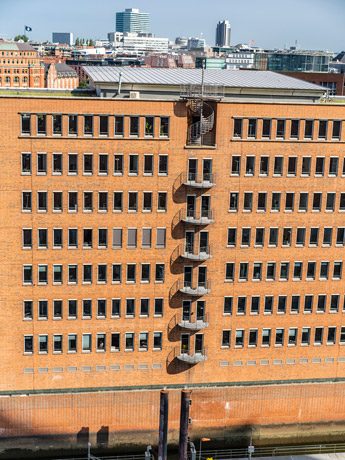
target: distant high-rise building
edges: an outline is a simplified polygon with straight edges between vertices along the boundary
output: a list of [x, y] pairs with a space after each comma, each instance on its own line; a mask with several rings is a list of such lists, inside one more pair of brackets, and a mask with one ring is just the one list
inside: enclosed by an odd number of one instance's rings
[[64, 44], [68, 44], [69, 46], [73, 45], [73, 33], [67, 32], [69, 33], [54, 33], [53, 31], [52, 36], [52, 41], [53, 43]]
[[149, 32], [150, 24], [149, 13], [142, 13], [137, 9], [129, 8], [122, 12], [116, 12], [116, 32], [127, 33], [125, 32], [147, 33]]
[[219, 21], [216, 28], [216, 36], [215, 45], [221, 47], [228, 47], [230, 46], [231, 26], [227, 20], [223, 20], [225, 21]]

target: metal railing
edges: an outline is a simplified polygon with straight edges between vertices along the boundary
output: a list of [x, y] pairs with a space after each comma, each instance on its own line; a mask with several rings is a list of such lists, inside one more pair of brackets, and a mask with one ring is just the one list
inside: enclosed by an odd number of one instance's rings
[[195, 364], [206, 361], [207, 357], [207, 351], [208, 351], [207, 347], [204, 347], [200, 350], [195, 351], [188, 348], [185, 349], [181, 346], [182, 347], [178, 346], [175, 349], [176, 357], [180, 360], [190, 364]]
[[225, 89], [224, 85], [208, 84], [200, 85], [202, 84], [187, 84], [185, 85], [180, 85], [180, 97], [185, 98], [198, 98], [202, 97], [207, 98], [214, 98], [216, 99], [224, 97]]
[[182, 243], [176, 247], [171, 256], [172, 261], [175, 261], [179, 257], [185, 258], [189, 260], [200, 261], [204, 261], [210, 259], [212, 256], [212, 246], [210, 245], [199, 247], [195, 245], [190, 245]]
[[193, 296], [202, 296], [211, 292], [211, 281], [209, 280], [204, 281], [193, 284], [192, 282], [186, 281], [179, 279], [173, 285], [170, 290], [170, 298], [174, 295], [179, 291], [185, 294]]
[[216, 175], [213, 173], [204, 173], [199, 175], [196, 173], [187, 172], [182, 172], [175, 180], [173, 186], [173, 193], [175, 193], [182, 185], [197, 188], [210, 188], [216, 186]]
[[198, 330], [207, 328], [209, 325], [209, 314], [207, 313], [201, 316], [193, 318], [193, 320], [189, 317], [190, 318], [184, 317], [182, 313], [177, 313], [176, 316], [176, 323], [182, 328], [192, 330]]
[[[345, 452], [345, 446], [344, 442], [339, 444], [328, 444], [312, 445], [290, 446], [260, 447], [255, 447], [254, 453], [251, 454], [252, 457], [272, 457], [285, 456], [302, 455], [321, 454]], [[200, 458], [204, 460], [211, 457], [215, 460], [225, 460], [233, 458], [248, 458], [248, 448], [240, 448], [242, 449], [216, 450], [203, 450]]]

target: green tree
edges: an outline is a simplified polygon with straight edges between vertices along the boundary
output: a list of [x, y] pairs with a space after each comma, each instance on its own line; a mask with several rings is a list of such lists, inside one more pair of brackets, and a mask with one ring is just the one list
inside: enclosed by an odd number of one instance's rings
[[89, 41], [90, 40], [86, 39], [86, 45], [89, 46]]
[[75, 41], [75, 45], [78, 46], [80, 45], [80, 41], [78, 36]]
[[89, 82], [89, 80], [85, 78], [84, 78], [80, 81], [79, 86], [78, 88], [81, 89], [86, 89]]
[[25, 35], [18, 35], [14, 38], [14, 41], [24, 40], [22, 41], [27, 42], [29, 40], [27, 36]]
[[94, 42], [91, 38], [89, 41], [89, 46], [94, 46]]
[[81, 45], [84, 45], [85, 44], [85, 40], [83, 37], [81, 40]]

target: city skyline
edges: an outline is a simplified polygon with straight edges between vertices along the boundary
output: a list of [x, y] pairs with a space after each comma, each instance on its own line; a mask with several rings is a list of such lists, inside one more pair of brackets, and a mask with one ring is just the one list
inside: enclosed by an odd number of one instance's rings
[[[106, 39], [107, 33], [115, 30], [115, 13], [128, 8], [135, 8], [150, 13], [151, 31], [158, 36], [173, 40], [178, 36], [194, 36], [206, 39], [208, 45], [213, 46], [216, 26], [219, 21], [228, 19], [232, 28], [231, 44], [244, 43], [254, 40], [254, 46], [266, 48], [282, 48], [292, 46], [296, 39], [303, 49], [341, 51], [344, 47], [342, 43], [342, 21], [345, 11], [345, 6], [343, 0], [330, 0], [326, 9], [322, 0], [291, 0], [283, 15], [281, 9], [277, 8], [277, 3], [270, 0], [263, 0], [259, 9], [255, 0], [247, 0], [246, 10], [225, 0], [216, 0], [211, 9], [208, 2], [201, 0], [196, 11], [194, 6], [178, 0], [171, 5], [163, 4], [150, 0], [137, 0], [132, 3], [122, 0], [115, 3], [108, 0], [99, 0], [97, 11], [90, 0], [84, 0], [82, 10], [80, 3], [76, 4], [61, 0], [59, 9], [54, 8], [53, 1], [33, 0], [29, 4], [21, 0], [0, 0], [2, 15], [0, 22], [0, 37], [8, 39], [24, 32], [24, 25], [30, 26], [33, 31], [28, 33], [29, 39], [41, 41], [51, 40], [53, 32], [72, 32], [74, 36], [97, 39]], [[195, 20], [190, 20], [192, 14]]]

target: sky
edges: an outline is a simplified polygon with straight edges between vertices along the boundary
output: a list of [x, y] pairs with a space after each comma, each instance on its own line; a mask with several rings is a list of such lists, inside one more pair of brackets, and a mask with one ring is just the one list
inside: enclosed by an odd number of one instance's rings
[[231, 25], [231, 44], [246, 43], [254, 39], [254, 46], [273, 49], [293, 46], [296, 40], [303, 49], [325, 50], [337, 52], [345, 49], [345, 0], [170, 0], [0, 0], [0, 37], [9, 39], [24, 32], [24, 25], [30, 26], [33, 31], [27, 33], [30, 39], [43, 41], [52, 39], [52, 32], [72, 32], [74, 36], [94, 39], [107, 38], [107, 33], [115, 30], [115, 13], [126, 8], [137, 8], [141, 11], [150, 13], [150, 30], [158, 36], [173, 40], [178, 36], [195, 36], [205, 38], [208, 45], [213, 46], [217, 21], [228, 19]]

